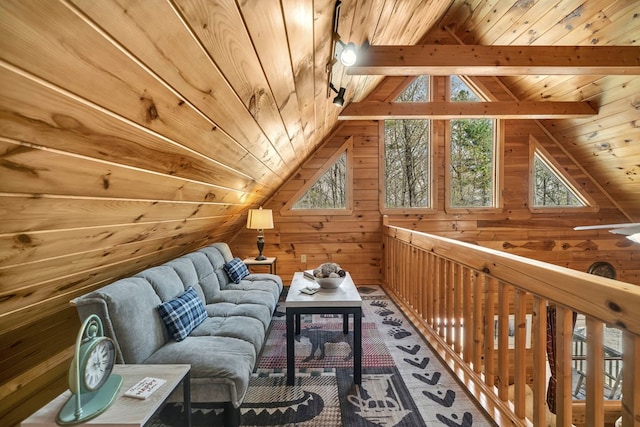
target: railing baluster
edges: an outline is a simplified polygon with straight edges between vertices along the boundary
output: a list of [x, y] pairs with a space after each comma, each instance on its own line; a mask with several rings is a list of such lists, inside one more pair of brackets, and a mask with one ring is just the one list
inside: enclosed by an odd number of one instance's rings
[[463, 274], [463, 267], [459, 264], [454, 264], [454, 308], [453, 313], [454, 325], [454, 350], [459, 356], [462, 352], [462, 337], [463, 297], [463, 289], [464, 283]]
[[425, 318], [425, 307], [424, 300], [426, 281], [427, 268], [426, 261], [426, 255], [423, 250], [419, 250], [417, 255], [418, 261], [418, 280], [417, 297], [418, 301], [417, 305], [417, 309], [422, 320], [426, 319]]
[[485, 285], [485, 313], [484, 350], [484, 368], [485, 382], [487, 385], [494, 386], [495, 382], [494, 357], [494, 323], [495, 301], [497, 286], [497, 281], [491, 277], [484, 275]]
[[462, 327], [462, 331], [464, 340], [463, 349], [462, 348], [464, 362], [468, 364], [472, 362], [473, 346], [473, 332], [474, 328], [473, 317], [473, 287], [471, 281], [471, 270], [463, 266], [463, 306], [464, 318]]
[[525, 362], [526, 348], [526, 293], [520, 289], [516, 289], [514, 302], [515, 310], [514, 318], [515, 336], [515, 359], [514, 363], [515, 411], [516, 415], [520, 418], [525, 418], [526, 411], [525, 402], [526, 366]]
[[547, 385], [546, 370], [547, 362], [546, 345], [547, 333], [546, 300], [535, 296], [533, 307], [532, 334], [533, 364], [533, 422], [534, 426], [543, 426], [546, 421], [546, 389]]
[[603, 402], [602, 395], [604, 388], [604, 370], [603, 323], [596, 320], [590, 317], [586, 317], [587, 339], [587, 354], [586, 365], [587, 369], [586, 384], [586, 407], [585, 420], [587, 425], [597, 427], [602, 427], [604, 424]]
[[434, 266], [434, 283], [432, 297], [433, 317], [433, 327], [436, 332], [440, 335], [440, 319], [442, 315], [440, 310], [439, 297], [440, 299], [441, 273], [441, 263], [442, 259], [436, 256]]
[[573, 312], [560, 306], [556, 306], [556, 376], [557, 380], [556, 389], [556, 416], [557, 425], [561, 427], [570, 427], [572, 424], [572, 369], [571, 371], [572, 363], [571, 347], [573, 324]]
[[428, 325], [433, 328], [434, 324], [433, 297], [435, 282], [435, 268], [434, 255], [428, 251], [427, 256], [427, 260], [429, 268], [429, 273], [425, 298], [427, 308], [426, 313], [426, 320]]
[[623, 345], [624, 350], [623, 355], [622, 407], [622, 423], [623, 427], [640, 427], [640, 337], [625, 331], [622, 336], [624, 340]]
[[474, 296], [473, 319], [473, 369], [478, 375], [483, 371], [482, 363], [484, 338], [483, 337], [483, 312], [485, 288], [484, 280], [485, 276], [474, 271], [472, 278]]
[[509, 378], [509, 327], [510, 285], [500, 282], [498, 294], [498, 329], [493, 333], [497, 332], [498, 340], [497, 339], [498, 347], [498, 395], [502, 401], [508, 400]]
[[453, 261], [447, 260], [445, 262], [445, 276], [446, 280], [444, 281], [445, 291], [446, 335], [446, 343], [453, 347], [454, 339], [453, 331], [454, 313], [454, 303], [453, 299], [454, 297], [455, 279], [455, 273]]
[[442, 258], [439, 258], [439, 271], [438, 294], [438, 314], [439, 312], [438, 320], [439, 318], [438, 329], [439, 335], [444, 339], [446, 339], [446, 320], [447, 316], [446, 309], [446, 284], [447, 278], [446, 263], [446, 259]]

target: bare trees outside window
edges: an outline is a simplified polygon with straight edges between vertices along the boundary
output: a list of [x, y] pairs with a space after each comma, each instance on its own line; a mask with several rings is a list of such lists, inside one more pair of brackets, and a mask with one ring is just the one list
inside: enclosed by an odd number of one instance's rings
[[333, 165], [329, 167], [326, 171], [304, 195], [303, 197], [299, 199], [293, 207], [293, 209], [346, 209], [347, 175], [347, 154], [345, 151], [336, 161]]
[[[399, 119], [397, 120], [386, 120], [384, 126], [384, 144], [385, 208], [430, 208], [430, 164], [431, 160], [430, 139], [430, 120]], [[398, 97], [395, 102], [427, 102], [429, 97], [428, 88], [429, 76], [418, 76]]]
[[584, 202], [580, 200], [567, 184], [548, 166], [538, 153], [534, 153], [534, 207], [580, 207], [585, 206]]
[[[449, 205], [454, 208], [463, 208], [494, 207], [494, 198], [495, 158], [494, 154], [495, 140], [495, 119], [457, 119], [450, 120], [449, 195]], [[482, 100], [457, 76], [451, 76], [451, 101], [466, 102], [478, 102]]]

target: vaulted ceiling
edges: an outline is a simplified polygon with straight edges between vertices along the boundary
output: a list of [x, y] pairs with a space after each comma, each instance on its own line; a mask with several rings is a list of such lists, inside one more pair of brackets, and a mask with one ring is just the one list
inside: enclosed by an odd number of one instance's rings
[[[54, 1], [5, 1], [0, 6], [0, 46], [3, 96], [8, 104], [28, 103], [31, 112], [35, 106], [70, 103], [66, 110], [86, 110], [85, 123], [72, 114], [32, 117], [18, 125], [20, 112], [13, 113], [13, 126], [30, 126], [49, 121], [58, 130], [73, 131], [75, 139], [90, 132], [81, 128], [91, 122], [91, 133], [104, 127], [125, 126], [127, 130], [117, 132], [120, 139], [129, 132], [141, 147], [137, 153], [119, 153], [118, 163], [129, 157], [127, 167], [178, 177], [224, 189], [215, 199], [237, 205], [238, 209], [264, 202], [339, 123], [341, 109], [331, 104], [334, 94], [328, 90], [329, 79], [338, 87], [346, 87], [346, 103], [364, 100], [385, 76], [349, 74], [339, 63], [332, 64], [335, 0], [168, 0], [164, 1], [92, 0], [62, 0]], [[637, 46], [640, 42], [640, 2], [625, 0], [343, 0], [336, 26], [342, 40], [361, 46], [432, 44], [543, 46]], [[499, 77], [500, 83], [511, 93], [514, 101], [589, 101], [599, 113], [595, 117], [543, 120], [544, 126], [585, 171], [592, 176], [631, 221], [640, 219], [640, 76], [614, 75], [515, 75]], [[110, 153], [72, 144], [53, 147], [108, 162]], [[147, 148], [167, 154], [164, 162], [145, 162]], [[31, 137], [22, 141], [47, 145], [46, 138]], [[123, 140], [111, 139], [112, 150], [124, 149]], [[27, 91], [33, 95], [29, 100], [19, 95]]]

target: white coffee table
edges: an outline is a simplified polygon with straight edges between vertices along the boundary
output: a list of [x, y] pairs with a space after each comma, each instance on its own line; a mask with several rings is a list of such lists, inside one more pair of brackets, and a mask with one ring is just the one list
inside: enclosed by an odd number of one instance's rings
[[287, 385], [293, 385], [295, 374], [295, 360], [294, 335], [300, 334], [300, 314], [343, 314], [343, 333], [348, 334], [348, 320], [351, 313], [354, 317], [354, 329], [353, 334], [354, 384], [361, 384], [362, 368], [362, 300], [353, 281], [348, 273], [338, 289], [320, 289], [317, 293], [310, 295], [300, 292], [300, 289], [308, 286], [320, 288], [315, 281], [305, 278], [302, 272], [296, 272], [294, 276], [286, 300], [287, 363]]

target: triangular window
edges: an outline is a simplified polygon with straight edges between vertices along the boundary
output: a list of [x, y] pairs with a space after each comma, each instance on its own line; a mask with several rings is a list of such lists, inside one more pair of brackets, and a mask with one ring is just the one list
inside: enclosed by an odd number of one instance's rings
[[292, 209], [345, 209], [347, 201], [347, 153], [345, 150], [336, 160], [332, 165], [328, 167], [320, 177], [315, 182], [293, 206]]
[[530, 202], [531, 209], [535, 211], [542, 211], [546, 209], [554, 209], [563, 208], [597, 210], [597, 204], [589, 195], [580, 192], [580, 186], [558, 163], [552, 156], [548, 154], [536, 140], [531, 137], [530, 177], [531, 181]]
[[302, 214], [317, 215], [351, 215], [353, 208], [353, 138], [349, 137], [338, 145], [335, 140], [330, 140], [326, 143], [309, 159], [301, 167], [292, 179], [289, 184], [298, 188], [285, 205], [280, 210], [281, 215], [298, 215]]
[[395, 102], [429, 102], [429, 76], [425, 75], [422, 75], [417, 77], [399, 94], [395, 100]]
[[469, 86], [469, 85], [458, 76], [453, 74], [450, 79], [450, 101], [455, 102], [481, 102], [482, 100]]
[[575, 190], [571, 187], [555, 169], [547, 163], [542, 155], [537, 150], [534, 154], [534, 207], [581, 207], [586, 206], [585, 202], [578, 197]]

